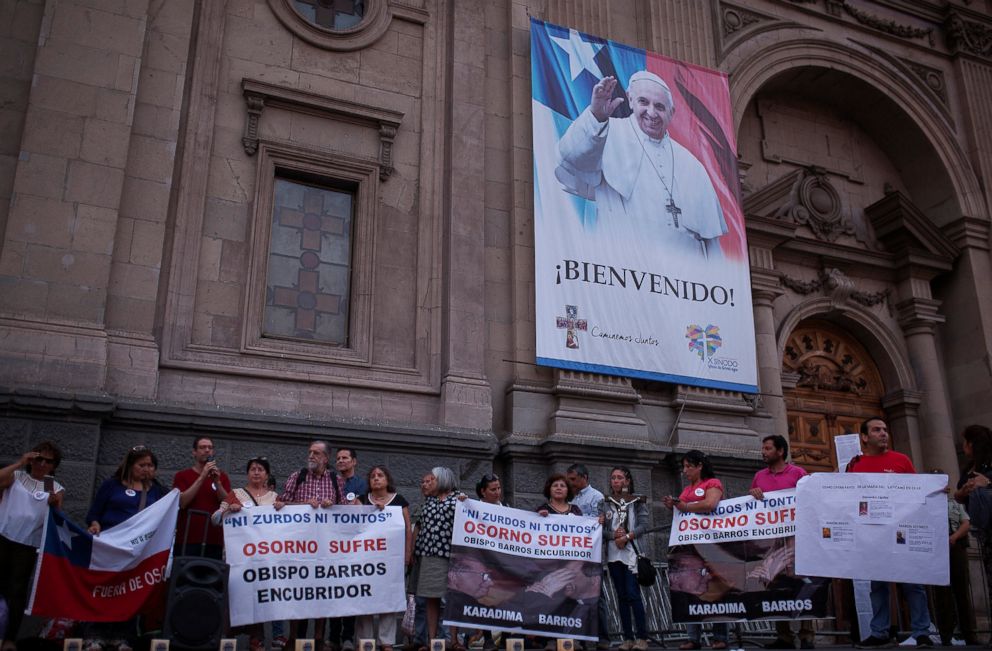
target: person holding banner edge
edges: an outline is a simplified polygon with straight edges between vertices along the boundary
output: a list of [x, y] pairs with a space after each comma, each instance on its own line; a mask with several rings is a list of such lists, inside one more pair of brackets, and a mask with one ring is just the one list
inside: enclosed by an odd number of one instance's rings
[[[906, 455], [889, 449], [890, 440], [887, 425], [881, 418], [873, 417], [867, 419], [861, 424], [860, 435], [863, 453], [854, 457], [847, 465], [846, 472], [877, 473], [890, 472], [912, 474], [916, 472], [911, 460]], [[870, 626], [871, 634], [855, 645], [859, 648], [886, 648], [892, 646], [890, 631], [889, 582], [872, 581], [870, 595], [873, 613]], [[925, 589], [920, 584], [898, 583], [909, 608], [912, 633], [918, 647], [933, 647], [929, 633], [931, 623]]]
[[980, 524], [982, 517], [989, 513], [982, 513], [983, 507], [987, 510], [992, 472], [992, 429], [976, 424], [965, 428], [962, 435], [962, 449], [969, 463], [961, 474], [954, 497], [960, 503], [968, 510], [973, 520], [971, 530], [978, 544], [988, 592], [988, 598], [992, 601], [992, 527]]
[[[796, 487], [799, 480], [807, 474], [803, 468], [787, 462], [789, 446], [788, 441], [782, 435], [769, 435], [762, 439], [762, 458], [768, 467], [758, 471], [753, 478], [749, 494], [757, 500], [764, 500], [764, 493]], [[778, 620], [775, 623], [777, 638], [764, 647], [770, 649], [795, 649], [795, 636], [792, 630], [790, 621]], [[815, 633], [810, 619], [800, 620], [799, 640], [801, 649], [814, 649]]]
[[[365, 479], [369, 490], [358, 498], [363, 505], [372, 505], [381, 510], [388, 506], [401, 507], [405, 526], [405, 546], [404, 559], [407, 566], [411, 565], [413, 549], [412, 529], [410, 524], [409, 503], [396, 489], [392, 475], [385, 466], [372, 465]], [[396, 624], [399, 613], [384, 613], [379, 615], [379, 624], [377, 640], [380, 651], [392, 651], [396, 638]], [[355, 633], [358, 639], [369, 639], [373, 637], [375, 615], [361, 615], [356, 618]]]
[[[119, 525], [166, 495], [168, 491], [156, 478], [158, 463], [156, 455], [144, 445], [137, 445], [130, 449], [113, 475], [101, 484], [87, 513], [86, 520], [89, 524], [88, 531], [95, 536], [106, 530]], [[107, 645], [116, 647], [118, 651], [131, 651], [137, 636], [137, 618], [122, 622], [85, 623], [83, 627], [85, 638], [84, 647], [85, 651], [102, 651], [106, 639], [111, 638]]]
[[[633, 541], [643, 535], [648, 529], [648, 510], [643, 496], [633, 495], [634, 485], [632, 474], [627, 467], [617, 466], [610, 471], [610, 493], [602, 503], [601, 511], [607, 567], [618, 598], [619, 611], [624, 640], [618, 648], [622, 651], [633, 649], [644, 651], [648, 646], [645, 610], [636, 578], [637, 556]], [[633, 626], [630, 618], [633, 613]]]
[[[65, 488], [52, 477], [62, 459], [61, 450], [53, 443], [46, 440], [24, 454], [16, 461], [0, 470], [0, 515], [0, 596], [6, 600], [9, 614], [2, 647], [4, 651], [14, 651], [31, 584], [45, 519], [50, 505], [61, 509]], [[14, 487], [16, 481], [20, 486]]]
[[[216, 525], [221, 525], [223, 518], [229, 513], [239, 513], [243, 507], [274, 505], [277, 510], [283, 505], [277, 502], [277, 493], [269, 488], [270, 465], [266, 457], [256, 457], [249, 460], [246, 465], [246, 471], [249, 483], [243, 488], [236, 488], [229, 492], [215, 512], [211, 515], [211, 521]], [[261, 622], [243, 627], [244, 632], [249, 635], [249, 651], [265, 651], [263, 626]]]
[[[710, 459], [700, 450], [691, 450], [684, 455], [682, 463], [683, 474], [689, 483], [678, 498], [666, 495], [662, 500], [667, 509], [678, 508], [681, 512], [708, 513], [717, 507], [724, 493], [722, 482], [716, 478]], [[702, 624], [685, 624], [689, 640], [678, 647], [684, 651], [701, 649]], [[726, 649], [729, 627], [726, 622], [715, 622], [713, 626], [713, 649]]]
[[[422, 506], [420, 519], [417, 524], [412, 581], [416, 596], [425, 598], [428, 634], [428, 643], [437, 637], [441, 602], [447, 590], [447, 579], [456, 504], [457, 477], [450, 468], [438, 466], [431, 470], [434, 481]], [[464, 651], [464, 647], [458, 642], [456, 632], [452, 631], [452, 650]], [[421, 647], [421, 651], [427, 651], [427, 647]]]

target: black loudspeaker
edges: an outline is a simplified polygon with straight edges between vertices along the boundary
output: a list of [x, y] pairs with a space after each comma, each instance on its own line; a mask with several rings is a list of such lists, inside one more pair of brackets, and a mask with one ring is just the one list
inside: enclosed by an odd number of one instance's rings
[[171, 640], [172, 649], [213, 651], [217, 649], [227, 627], [228, 616], [227, 590], [229, 566], [220, 560], [196, 557], [174, 557], [171, 578], [170, 577], [163, 637]]

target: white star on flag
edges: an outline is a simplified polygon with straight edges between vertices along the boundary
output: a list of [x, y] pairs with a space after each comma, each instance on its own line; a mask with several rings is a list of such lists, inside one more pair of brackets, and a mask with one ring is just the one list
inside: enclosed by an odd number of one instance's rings
[[72, 549], [72, 538], [79, 535], [79, 534], [74, 533], [69, 529], [67, 520], [63, 520], [61, 525], [57, 526], [56, 531], [58, 537], [63, 545], [70, 550]]
[[569, 39], [551, 36], [551, 38], [569, 57], [570, 74], [573, 82], [580, 75], [583, 70], [588, 70], [599, 80], [604, 75], [593, 58], [605, 45], [592, 43], [582, 40], [576, 29], [569, 29]]

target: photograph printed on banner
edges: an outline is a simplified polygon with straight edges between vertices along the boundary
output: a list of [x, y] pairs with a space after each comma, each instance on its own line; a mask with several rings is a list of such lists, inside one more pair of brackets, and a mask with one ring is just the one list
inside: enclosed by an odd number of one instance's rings
[[452, 625], [525, 632], [561, 637], [597, 640], [597, 611], [602, 571], [602, 564], [576, 559], [532, 558], [490, 550], [456, 545], [452, 547], [448, 576], [448, 589], [444, 621]]
[[669, 574], [673, 619], [677, 622], [721, 621], [765, 619], [787, 619], [821, 617], [825, 615], [829, 580], [797, 576], [794, 567], [795, 539], [790, 536], [770, 539], [678, 546], [669, 549]]

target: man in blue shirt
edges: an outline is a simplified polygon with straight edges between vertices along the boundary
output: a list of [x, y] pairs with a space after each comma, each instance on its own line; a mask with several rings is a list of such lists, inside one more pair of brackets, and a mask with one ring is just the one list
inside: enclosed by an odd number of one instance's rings
[[[581, 511], [583, 516], [596, 518], [599, 514], [599, 508], [604, 499], [604, 494], [589, 485], [589, 475], [587, 467], [583, 464], [576, 463], [569, 466], [566, 472], [566, 479], [574, 494], [571, 503], [577, 506]], [[598, 628], [599, 642], [597, 646], [600, 649], [608, 649], [610, 645], [607, 622], [608, 617], [606, 600], [601, 590], [598, 609]]]

